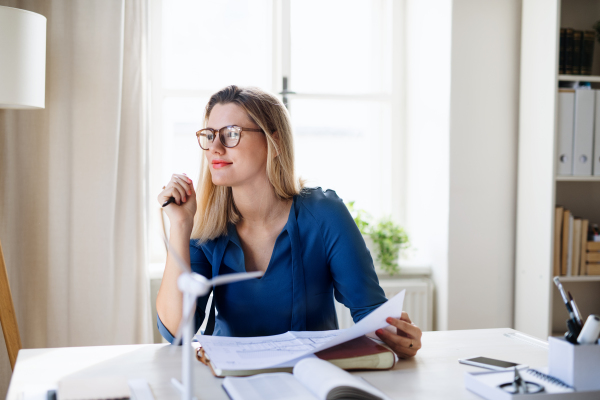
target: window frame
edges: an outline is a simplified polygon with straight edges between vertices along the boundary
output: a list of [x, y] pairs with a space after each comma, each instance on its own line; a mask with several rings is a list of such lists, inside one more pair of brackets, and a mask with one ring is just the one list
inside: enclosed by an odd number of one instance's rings
[[[404, 188], [406, 187], [406, 169], [405, 104], [405, 70], [404, 66], [405, 40], [405, 1], [391, 1], [392, 54], [391, 59], [392, 86], [390, 93], [360, 94], [323, 94], [298, 92], [287, 95], [294, 99], [335, 100], [371, 100], [389, 102], [391, 109], [391, 131], [390, 144], [382, 140], [381, 147], [382, 151], [391, 151], [392, 156], [388, 163], [391, 169], [389, 187], [382, 195], [388, 197], [390, 215], [395, 222], [405, 225], [406, 217]], [[164, 163], [161, 145], [156, 145], [162, 141], [163, 116], [163, 102], [169, 97], [209, 97], [215, 91], [192, 89], [168, 89], [162, 86], [162, 14], [163, 0], [154, 0], [150, 2], [149, 41], [149, 80], [148, 85], [150, 94], [149, 161], [148, 173], [149, 191], [148, 207], [150, 211], [148, 226], [149, 259], [151, 275], [162, 275], [166, 253], [163, 246], [156, 248], [158, 243], [162, 244], [158, 235], [161, 223], [159, 213], [151, 211], [159, 209], [154, 188], [159, 188], [163, 186], [160, 173]], [[272, 18], [272, 77], [270, 91], [279, 94], [283, 89], [282, 81], [285, 75], [293, 83], [291, 72], [291, 0], [271, 0]]]

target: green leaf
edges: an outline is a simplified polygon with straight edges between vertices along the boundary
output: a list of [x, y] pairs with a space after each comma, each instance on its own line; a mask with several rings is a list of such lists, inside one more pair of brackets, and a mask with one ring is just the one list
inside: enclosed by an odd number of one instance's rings
[[355, 208], [353, 201], [347, 203], [348, 209], [361, 233], [370, 237], [373, 241], [376, 247], [376, 259], [381, 265], [382, 269], [391, 275], [399, 272], [399, 267], [397, 262], [400, 251], [409, 247], [409, 239], [407, 234], [402, 227], [396, 224], [388, 217], [381, 219], [375, 224], [372, 223], [372, 218], [366, 211]]

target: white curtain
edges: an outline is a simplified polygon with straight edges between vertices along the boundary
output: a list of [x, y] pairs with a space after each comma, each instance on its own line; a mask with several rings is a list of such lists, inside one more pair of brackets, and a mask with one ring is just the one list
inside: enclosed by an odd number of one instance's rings
[[[46, 105], [45, 110], [0, 110], [0, 238], [4, 252], [22, 340], [24, 348], [142, 343], [151, 343], [151, 322], [146, 242], [147, 140], [147, 101], [145, 88], [148, 10], [147, 0], [50, 0], [20, 1], [0, 0], [0, 5], [25, 9], [45, 15], [48, 20], [47, 44]], [[0, 395], [5, 395], [10, 374], [3, 338], [0, 353]]]

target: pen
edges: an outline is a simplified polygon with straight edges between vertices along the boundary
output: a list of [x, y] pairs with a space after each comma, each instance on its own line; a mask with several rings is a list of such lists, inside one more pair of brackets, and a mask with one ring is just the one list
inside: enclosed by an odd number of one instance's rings
[[171, 203], [174, 203], [175, 202], [175, 198], [174, 197], [170, 197], [162, 206], [163, 207], [165, 207]]
[[568, 294], [569, 300], [570, 298], [570, 303], [574, 312], [575, 315], [579, 323], [579, 325], [583, 327], [583, 321], [581, 317], [581, 314], [576, 303], [571, 294], [569, 290]]
[[582, 326], [576, 316], [572, 306], [567, 297], [558, 276], [555, 276], [553, 280], [557, 287], [564, 301], [570, 317], [567, 321], [567, 325], [568, 331], [565, 335], [565, 339], [570, 343], [577, 344], [577, 338], [581, 332]]
[[575, 321], [579, 322], [574, 313], [573, 308], [572, 308], [566, 295], [562, 285], [558, 277], [554, 277], [553, 281], [556, 285], [562, 297], [566, 307], [569, 313], [570, 318]]

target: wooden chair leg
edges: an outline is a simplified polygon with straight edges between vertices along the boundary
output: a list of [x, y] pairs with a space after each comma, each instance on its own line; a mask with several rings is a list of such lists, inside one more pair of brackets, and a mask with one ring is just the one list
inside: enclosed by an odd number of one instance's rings
[[1, 244], [0, 241], [0, 321], [11, 366], [13, 371], [18, 353], [22, 346], [19, 332], [10, 288]]

